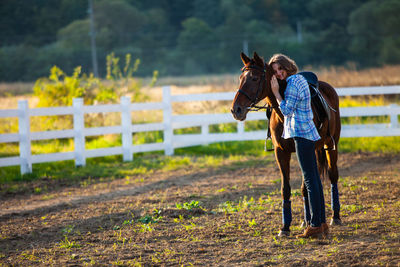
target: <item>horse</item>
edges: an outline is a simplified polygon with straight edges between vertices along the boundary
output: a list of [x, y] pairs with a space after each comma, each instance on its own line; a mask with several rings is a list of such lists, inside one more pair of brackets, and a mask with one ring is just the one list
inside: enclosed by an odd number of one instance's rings
[[[291, 155], [295, 150], [295, 145], [293, 139], [286, 139], [282, 138], [284, 117], [279, 108], [278, 103], [271, 89], [271, 78], [274, 73], [272, 66], [266, 64], [262, 58], [255, 52], [252, 59], [242, 52], [241, 58], [244, 65], [240, 78], [239, 88], [232, 102], [231, 112], [235, 120], [244, 121], [249, 111], [265, 108], [269, 114], [269, 125], [270, 137], [274, 148], [275, 158], [280, 171], [281, 179], [281, 193], [283, 201], [282, 208], [282, 216], [285, 216], [285, 212], [289, 215], [289, 219], [283, 220], [283, 227], [280, 229], [279, 236], [290, 236], [290, 225], [292, 220], [290, 199], [291, 195], [290, 178], [290, 163]], [[339, 194], [337, 184], [339, 175], [337, 164], [338, 155], [337, 146], [340, 137], [341, 125], [339, 107], [339, 98], [334, 88], [326, 82], [318, 81], [319, 92], [323, 97], [328, 105], [330, 114], [320, 121], [316, 108], [312, 106], [314, 117], [314, 122], [317, 127], [321, 139], [316, 142], [316, 154], [318, 167], [321, 177], [329, 176], [331, 187], [331, 206], [333, 211], [330, 225], [341, 225]], [[302, 226], [306, 226], [310, 219], [308, 199], [306, 188], [303, 180], [301, 190], [303, 196], [305, 209], [304, 218]], [[286, 86], [285, 82], [279, 81], [281, 94], [283, 97]], [[267, 104], [263, 107], [257, 106], [257, 103], [264, 98]]]

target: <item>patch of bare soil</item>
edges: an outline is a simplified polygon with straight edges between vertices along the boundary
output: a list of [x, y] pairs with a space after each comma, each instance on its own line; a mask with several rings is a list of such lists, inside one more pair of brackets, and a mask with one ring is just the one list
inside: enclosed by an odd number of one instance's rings
[[[297, 239], [293, 236], [302, 231], [299, 226], [302, 219], [303, 207], [300, 191], [301, 178], [296, 159], [292, 159], [292, 195], [293, 221], [291, 237], [277, 238], [281, 222], [281, 203], [279, 173], [272, 155], [268, 155], [265, 165], [249, 167], [235, 164], [225, 165], [218, 168], [194, 168], [165, 172], [155, 172], [151, 175], [134, 177], [128, 181], [123, 179], [106, 182], [84, 183], [76, 185], [49, 185], [47, 192], [35, 194], [2, 195], [0, 207], [0, 264], [5, 265], [44, 265], [71, 266], [75, 265], [166, 266], [187, 265], [206, 266], [264, 266], [268, 265], [313, 266], [372, 266], [379, 265], [398, 266], [400, 259], [400, 157], [396, 155], [383, 155], [364, 153], [340, 154], [339, 164], [340, 178], [339, 185], [343, 226], [332, 226], [328, 238], [314, 240]], [[329, 181], [324, 181], [328, 215], [330, 204]]]

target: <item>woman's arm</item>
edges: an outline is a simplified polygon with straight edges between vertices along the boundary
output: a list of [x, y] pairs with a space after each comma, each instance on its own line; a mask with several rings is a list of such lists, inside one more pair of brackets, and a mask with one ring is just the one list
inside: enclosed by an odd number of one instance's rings
[[285, 91], [285, 99], [282, 99], [282, 97], [279, 92], [279, 85], [277, 80], [275, 76], [271, 79], [271, 87], [274, 94], [278, 102], [281, 111], [284, 116], [288, 116], [292, 114], [293, 114], [299, 98], [299, 88], [296, 87], [296, 85], [289, 82]]

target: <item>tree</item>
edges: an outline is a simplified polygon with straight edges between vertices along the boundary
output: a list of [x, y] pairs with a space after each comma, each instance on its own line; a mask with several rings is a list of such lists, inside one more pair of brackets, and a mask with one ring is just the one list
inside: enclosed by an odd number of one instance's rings
[[99, 43], [104, 45], [106, 49], [130, 45], [135, 42], [137, 37], [141, 32], [140, 32], [145, 20], [145, 16], [141, 11], [122, 0], [117, 0], [111, 1], [103, 0], [101, 1], [95, 2], [94, 8], [95, 16], [95, 24], [98, 32], [97, 36]]
[[307, 46], [314, 54], [309, 63], [314, 64], [342, 64], [351, 59], [349, 48], [351, 40], [347, 27], [350, 13], [362, 3], [362, 0], [355, 0], [351, 1], [343, 0], [311, 0], [305, 7], [310, 15], [304, 22], [304, 31], [310, 38], [306, 40]]
[[51, 1], [41, 0], [30, 1], [22, 0], [2, 0], [0, 3], [0, 45], [15, 45], [20, 44], [40, 46], [55, 41], [58, 30], [75, 20], [84, 18], [87, 14], [87, 2], [80, 0], [55, 0]]
[[57, 39], [61, 46], [68, 48], [86, 48], [90, 47], [90, 36], [89, 38], [90, 24], [89, 19], [82, 20], [76, 20], [65, 27], [60, 29], [57, 35]]
[[214, 68], [210, 59], [214, 47], [215, 41], [215, 37], [213, 31], [207, 23], [199, 19], [195, 18], [190, 18], [182, 22], [183, 29], [180, 34], [178, 38], [178, 49], [182, 54], [182, 58], [184, 62], [185, 66], [184, 70], [189, 74], [200, 70], [200, 72], [208, 71], [209, 72]]
[[366, 3], [360, 7], [351, 14], [348, 29], [353, 38], [351, 45], [351, 51], [356, 55], [359, 62], [370, 65], [373, 64], [394, 63], [400, 63], [400, 29], [400, 2], [396, 0], [392, 0], [380, 1], [374, 0]]
[[224, 19], [224, 15], [221, 12], [220, 8], [219, 8], [221, 0], [210, 1], [208, 0], [194, 0], [193, 3], [193, 10], [191, 15], [196, 18], [200, 19], [207, 22], [207, 24], [211, 27], [215, 27], [222, 23]]
[[293, 29], [297, 29], [297, 23], [299, 22], [303, 22], [306, 20], [311, 16], [308, 7], [307, 9], [307, 4], [310, 0], [299, 0], [295, 1], [289, 0], [284, 0], [280, 1], [280, 8], [285, 17], [286, 17], [289, 24]]

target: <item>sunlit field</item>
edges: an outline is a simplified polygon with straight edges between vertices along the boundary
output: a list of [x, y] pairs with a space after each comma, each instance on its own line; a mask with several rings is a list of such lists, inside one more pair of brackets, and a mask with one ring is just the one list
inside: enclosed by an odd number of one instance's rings
[[[162, 102], [162, 86], [171, 85], [172, 94], [187, 94], [221, 92], [235, 92], [238, 85], [238, 74], [226, 75], [216, 75], [189, 77], [164, 77], [159, 79], [154, 87], [148, 87], [149, 79], [143, 79], [142, 91], [147, 97], [149, 102]], [[358, 71], [353, 68], [335, 67], [317, 69], [310, 67], [304, 68], [316, 72], [320, 79], [328, 82], [337, 87], [366, 86], [393, 85], [400, 84], [400, 66], [387, 66], [380, 68], [367, 69]], [[33, 83], [14, 83], [10, 84], [2, 83], [0, 87], [0, 109], [17, 108], [18, 99], [28, 99], [30, 108], [37, 107], [38, 100], [32, 93]], [[195, 102], [175, 103], [172, 111], [176, 114], [205, 113], [222, 113], [229, 112], [231, 101]], [[399, 96], [365, 96], [361, 97], [342, 97], [340, 101], [340, 107], [367, 106], [381, 106], [400, 101]], [[73, 139], [65, 139], [62, 140], [36, 141], [32, 143], [32, 154], [73, 151]], [[36, 117], [31, 118], [31, 131], [56, 130], [68, 129], [68, 125], [72, 125], [72, 116], [64, 116], [62, 120], [55, 120], [54, 118]], [[111, 126], [120, 124], [120, 116], [117, 112], [98, 115], [89, 114], [85, 115], [85, 123], [87, 127]], [[102, 147], [118, 146], [122, 143], [119, 135], [108, 135], [100, 138], [87, 138], [86, 149]], [[132, 123], [139, 123], [158, 122], [162, 121], [162, 111], [141, 111], [132, 113]], [[162, 132], [153, 132], [151, 133], [139, 133], [135, 135], [134, 142], [138, 144], [149, 142], [162, 142]], [[18, 131], [17, 119], [0, 118], [0, 133], [14, 133]], [[384, 117], [376, 118], [343, 118], [343, 124], [358, 123], [386, 122], [390, 119]], [[4, 156], [18, 155], [18, 144], [0, 144], [0, 154]], [[265, 129], [265, 122], [246, 122], [246, 130]], [[235, 131], [235, 125], [225, 125], [214, 126], [211, 132], [218, 132]], [[176, 133], [197, 133], [201, 129], [194, 127], [189, 129], [176, 130]]]
[[[221, 92], [235, 92], [238, 85], [238, 73], [229, 75], [216, 75], [189, 77], [165, 77], [159, 79], [154, 87], [148, 87], [149, 79], [143, 79], [142, 92], [146, 95], [149, 102], [162, 102], [162, 86], [171, 85], [172, 94], [187, 94]], [[308, 67], [304, 69], [316, 71], [320, 80], [326, 81], [337, 87], [393, 85], [400, 84], [400, 76], [395, 74], [400, 73], [400, 66], [386, 66], [381, 68], [367, 69], [358, 71], [353, 68], [336, 67], [317, 69]], [[364, 151], [395, 152], [400, 150], [400, 142], [397, 142], [398, 137], [377, 138], [358, 138], [356, 143], [348, 138], [342, 138], [339, 147], [340, 151]], [[20, 83], [8, 84], [2, 83], [0, 87], [0, 109], [17, 108], [18, 99], [28, 99], [30, 108], [37, 107], [38, 99], [32, 95], [32, 83]], [[205, 113], [224, 113], [229, 112], [231, 101], [195, 102], [175, 103], [172, 111], [176, 114]], [[340, 107], [369, 106], [383, 106], [392, 103], [400, 103], [400, 96], [385, 96], [345, 97], [341, 97]], [[74, 151], [73, 139], [60, 139], [57, 140], [33, 141], [31, 147], [33, 154], [63, 152]], [[31, 117], [31, 131], [57, 130], [68, 129], [72, 124], [72, 116], [65, 116], [61, 119], [42, 117]], [[85, 121], [86, 127], [114, 126], [120, 124], [120, 115], [116, 113], [109, 113], [105, 114], [85, 114]], [[86, 149], [92, 149], [104, 147], [120, 146], [122, 142], [119, 134], [86, 138]], [[132, 113], [132, 123], [162, 122], [162, 111], [140, 111]], [[146, 133], [136, 133], [132, 139], [135, 144], [162, 142], [163, 135], [161, 131]], [[355, 118], [342, 118], [342, 124], [363, 123], [387, 123], [391, 120], [387, 117], [355, 117]], [[0, 118], [0, 133], [18, 133], [18, 123], [17, 119]], [[18, 143], [5, 143], [0, 145], [0, 156], [17, 156], [19, 152]], [[0, 168], [3, 181], [8, 181], [18, 177], [18, 167]], [[222, 124], [210, 127], [210, 132], [236, 132], [236, 124]], [[266, 121], [250, 121], [245, 123], [246, 131], [266, 129]], [[183, 129], [175, 130], [175, 134], [186, 133], [200, 133], [200, 127], [194, 127]], [[259, 146], [263, 147], [263, 141], [259, 140]], [[52, 163], [48, 165], [54, 166], [61, 163]], [[194, 148], [186, 148], [187, 153]], [[234, 147], [230, 153], [235, 153]], [[212, 152], [214, 148], [208, 147]], [[204, 149], [203, 153], [208, 153]], [[92, 159], [97, 161], [102, 159]]]

